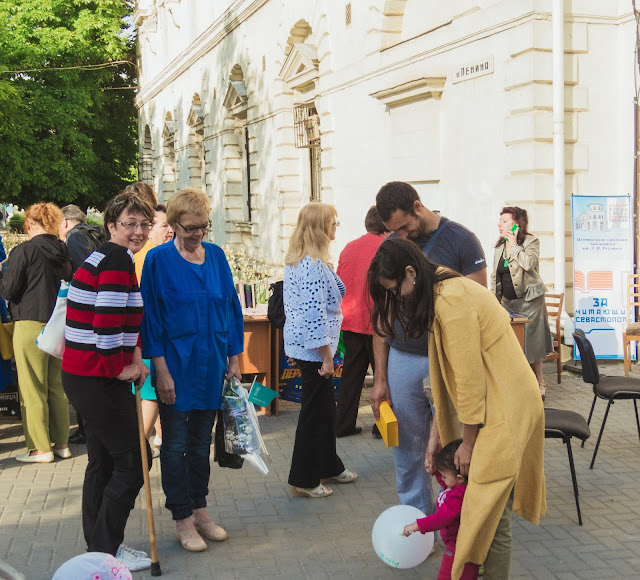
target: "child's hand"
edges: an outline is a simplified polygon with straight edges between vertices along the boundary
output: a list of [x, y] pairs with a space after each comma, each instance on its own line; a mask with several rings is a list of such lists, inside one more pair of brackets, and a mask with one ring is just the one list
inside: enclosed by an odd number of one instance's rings
[[419, 529], [417, 523], [413, 523], [408, 525], [404, 527], [403, 534], [403, 535], [407, 537], [416, 532], [420, 530]]

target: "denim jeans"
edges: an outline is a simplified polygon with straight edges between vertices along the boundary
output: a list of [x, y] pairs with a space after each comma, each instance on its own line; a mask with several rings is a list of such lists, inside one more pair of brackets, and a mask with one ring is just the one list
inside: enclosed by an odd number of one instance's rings
[[210, 472], [210, 464], [209, 460], [213, 426], [217, 410], [193, 410], [185, 412], [178, 411], [170, 406], [158, 401], [163, 437], [160, 456], [163, 489], [166, 497], [165, 507], [171, 511], [173, 520], [181, 520], [190, 517], [195, 509], [206, 507]]
[[398, 421], [399, 445], [392, 448], [395, 462], [397, 491], [401, 504], [411, 505], [421, 510], [426, 516], [433, 512], [431, 478], [423, 465], [430, 433], [431, 411], [429, 401], [424, 392], [424, 380], [429, 374], [428, 357], [411, 354], [390, 347], [387, 369], [387, 378], [394, 411]]

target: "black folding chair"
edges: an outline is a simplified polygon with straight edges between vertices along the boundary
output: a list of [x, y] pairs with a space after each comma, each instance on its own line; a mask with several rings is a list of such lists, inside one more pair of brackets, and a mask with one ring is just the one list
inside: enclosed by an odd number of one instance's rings
[[593, 467], [609, 412], [610, 408], [616, 400], [633, 400], [638, 433], [640, 440], [640, 423], [637, 406], [637, 401], [640, 397], [640, 379], [623, 376], [603, 376], [599, 374], [596, 358], [591, 344], [582, 330], [576, 330], [573, 335], [581, 355], [582, 374], [584, 382], [592, 384], [594, 397], [587, 423], [589, 426], [592, 417], [597, 397], [608, 401], [607, 406], [589, 469]]
[[584, 418], [579, 414], [573, 411], [545, 408], [545, 438], [559, 438], [566, 444], [578, 516], [579, 525], [582, 525], [582, 521], [579, 500], [579, 495], [571, 444], [571, 438], [575, 437], [579, 439], [583, 442], [590, 437], [590, 430]]

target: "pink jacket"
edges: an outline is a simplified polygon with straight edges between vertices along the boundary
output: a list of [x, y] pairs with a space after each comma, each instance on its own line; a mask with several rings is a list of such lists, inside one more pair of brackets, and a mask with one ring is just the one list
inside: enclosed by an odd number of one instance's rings
[[[437, 511], [433, 514], [417, 520], [417, 524], [420, 532], [423, 533], [440, 530], [442, 539], [445, 545], [454, 544], [454, 549], [460, 523], [460, 516], [464, 494], [466, 490], [467, 484], [460, 484], [452, 488], [445, 488], [439, 495], [437, 499]], [[435, 474], [436, 478], [442, 487], [445, 485], [442, 479], [440, 472], [436, 471]]]

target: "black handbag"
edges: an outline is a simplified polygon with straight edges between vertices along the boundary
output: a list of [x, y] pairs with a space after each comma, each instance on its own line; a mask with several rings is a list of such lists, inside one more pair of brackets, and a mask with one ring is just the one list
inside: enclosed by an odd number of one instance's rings
[[278, 281], [271, 284], [270, 285], [271, 294], [268, 301], [267, 317], [271, 322], [273, 327], [278, 328], [283, 328], [286, 320], [283, 298], [283, 281]]

